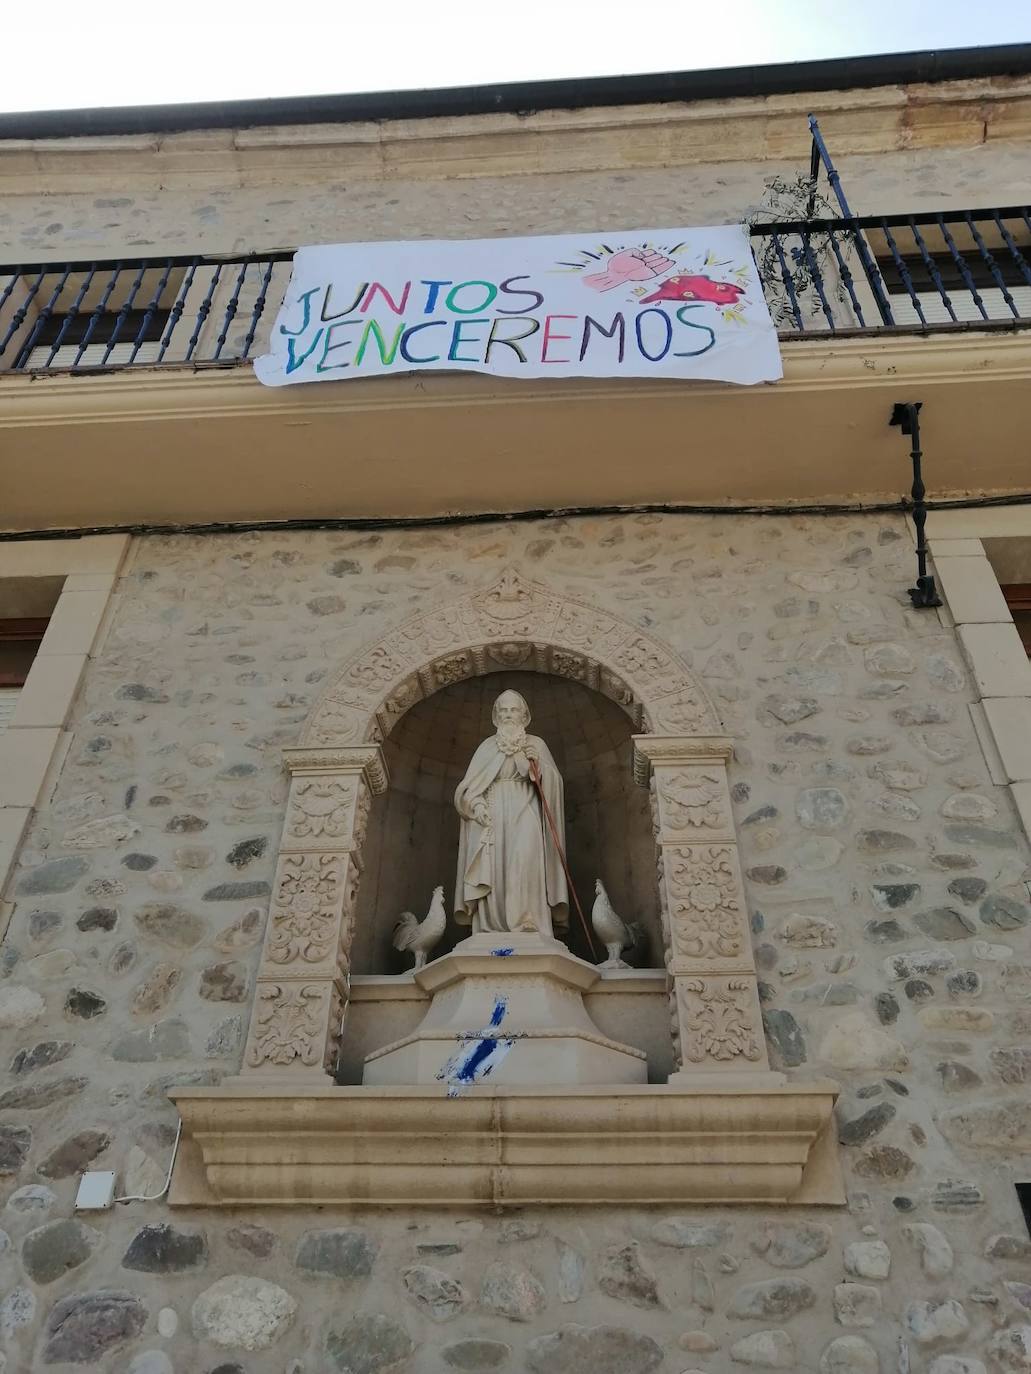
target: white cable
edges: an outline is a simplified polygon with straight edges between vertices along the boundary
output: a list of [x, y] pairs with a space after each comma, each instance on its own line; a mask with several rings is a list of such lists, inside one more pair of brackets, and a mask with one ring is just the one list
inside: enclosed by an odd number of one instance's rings
[[164, 1197], [169, 1188], [182, 1130], [182, 1120], [180, 1116], [178, 1123], [170, 1161], [164, 1184], [161, 1190], [157, 1193], [119, 1196], [112, 1199], [112, 1203], [126, 1203], [134, 1201], [147, 1201], [158, 1200]]

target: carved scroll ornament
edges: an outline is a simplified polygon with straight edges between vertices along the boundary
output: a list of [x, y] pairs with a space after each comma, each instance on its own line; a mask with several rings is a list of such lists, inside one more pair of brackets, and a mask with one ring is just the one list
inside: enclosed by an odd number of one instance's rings
[[557, 593], [507, 568], [491, 587], [413, 616], [353, 657], [330, 679], [305, 728], [302, 744], [321, 746], [382, 739], [410, 706], [438, 688], [501, 668], [518, 668], [570, 677], [606, 694], [630, 714], [638, 728], [671, 727], [711, 735], [719, 731], [718, 717], [703, 687], [685, 663], [661, 642], [610, 613]]

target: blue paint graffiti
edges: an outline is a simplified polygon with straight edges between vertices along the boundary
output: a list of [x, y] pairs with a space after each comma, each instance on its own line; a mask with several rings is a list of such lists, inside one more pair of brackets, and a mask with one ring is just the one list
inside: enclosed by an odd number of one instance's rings
[[486, 1076], [494, 1065], [487, 1063], [496, 1052], [497, 1040], [485, 1039], [471, 1047], [471, 1051], [456, 1068], [455, 1077], [458, 1082], [472, 1084], [480, 1077]]
[[498, 996], [488, 1026], [482, 1030], [461, 1036], [459, 1041], [466, 1041], [437, 1073], [437, 1079], [446, 1082], [448, 1097], [457, 1096], [465, 1089], [489, 1076], [500, 1064], [512, 1048], [514, 1040], [492, 1034], [503, 1022], [507, 1009], [506, 999]]
[[497, 948], [490, 951], [491, 955], [495, 957], [507, 957], [514, 954], [514, 949], [510, 947], [504, 947], [502, 948]]

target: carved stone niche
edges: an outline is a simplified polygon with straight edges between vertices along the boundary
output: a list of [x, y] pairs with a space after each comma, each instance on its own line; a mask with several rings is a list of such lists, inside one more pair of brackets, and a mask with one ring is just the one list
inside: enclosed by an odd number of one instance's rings
[[[184, 1132], [170, 1195], [172, 1205], [319, 1204], [359, 1205], [591, 1203], [841, 1204], [844, 1198], [831, 1117], [837, 1086], [826, 1080], [799, 1082], [769, 1069], [726, 771], [732, 747], [700, 682], [671, 648], [611, 613], [563, 596], [508, 570], [490, 587], [412, 617], [344, 665], [326, 687], [295, 749], [284, 750], [291, 786], [242, 1073], [217, 1087], [172, 1088]], [[365, 827], [373, 797], [389, 786], [379, 743], [409, 706], [444, 686], [503, 667], [568, 676], [610, 696], [635, 724], [635, 777], [652, 788], [671, 1024], [677, 1067], [667, 1083], [629, 1082], [550, 1087], [498, 1076], [452, 1096], [445, 1084], [338, 1087], [331, 1079], [346, 1015], [350, 952]]]

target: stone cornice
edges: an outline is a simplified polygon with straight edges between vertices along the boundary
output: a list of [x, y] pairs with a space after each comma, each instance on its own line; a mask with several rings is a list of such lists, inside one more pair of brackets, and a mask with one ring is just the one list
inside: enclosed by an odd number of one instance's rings
[[[281, 1080], [256, 1087], [240, 1079], [214, 1088], [175, 1087], [169, 1091], [183, 1119], [183, 1138], [168, 1199], [173, 1206], [300, 1205], [425, 1206], [622, 1205], [707, 1203], [761, 1205], [811, 1204], [840, 1205], [845, 1201], [833, 1130], [834, 1084], [827, 1081], [782, 1084], [776, 1075], [751, 1075], [746, 1085], [729, 1074], [693, 1072], [688, 1084], [472, 1089], [458, 1097], [446, 1097], [443, 1087], [315, 1087]], [[457, 1166], [445, 1144], [458, 1136], [464, 1141]]]
[[355, 746], [319, 747], [288, 747], [283, 750], [284, 761], [292, 776], [310, 775], [361, 773], [374, 795], [386, 792], [389, 781], [386, 762], [381, 748], [373, 743]]
[[633, 740], [635, 759], [635, 771], [646, 774], [649, 766], [664, 765], [676, 766], [713, 761], [728, 762], [733, 755], [733, 740], [724, 736], [684, 735], [675, 736], [663, 735], [634, 735]]
[[401, 120], [45, 139], [0, 140], [0, 187], [7, 193], [38, 194], [41, 178], [49, 192], [93, 192], [101, 177], [107, 189], [234, 187], [288, 182], [298, 186], [322, 181], [329, 175], [350, 180], [423, 180], [672, 167], [710, 162], [797, 160], [808, 155], [807, 113], [815, 112], [838, 157], [931, 147], [970, 147], [991, 140], [1025, 138], [1031, 125], [1031, 77], [975, 79], [830, 92], [579, 109]]

